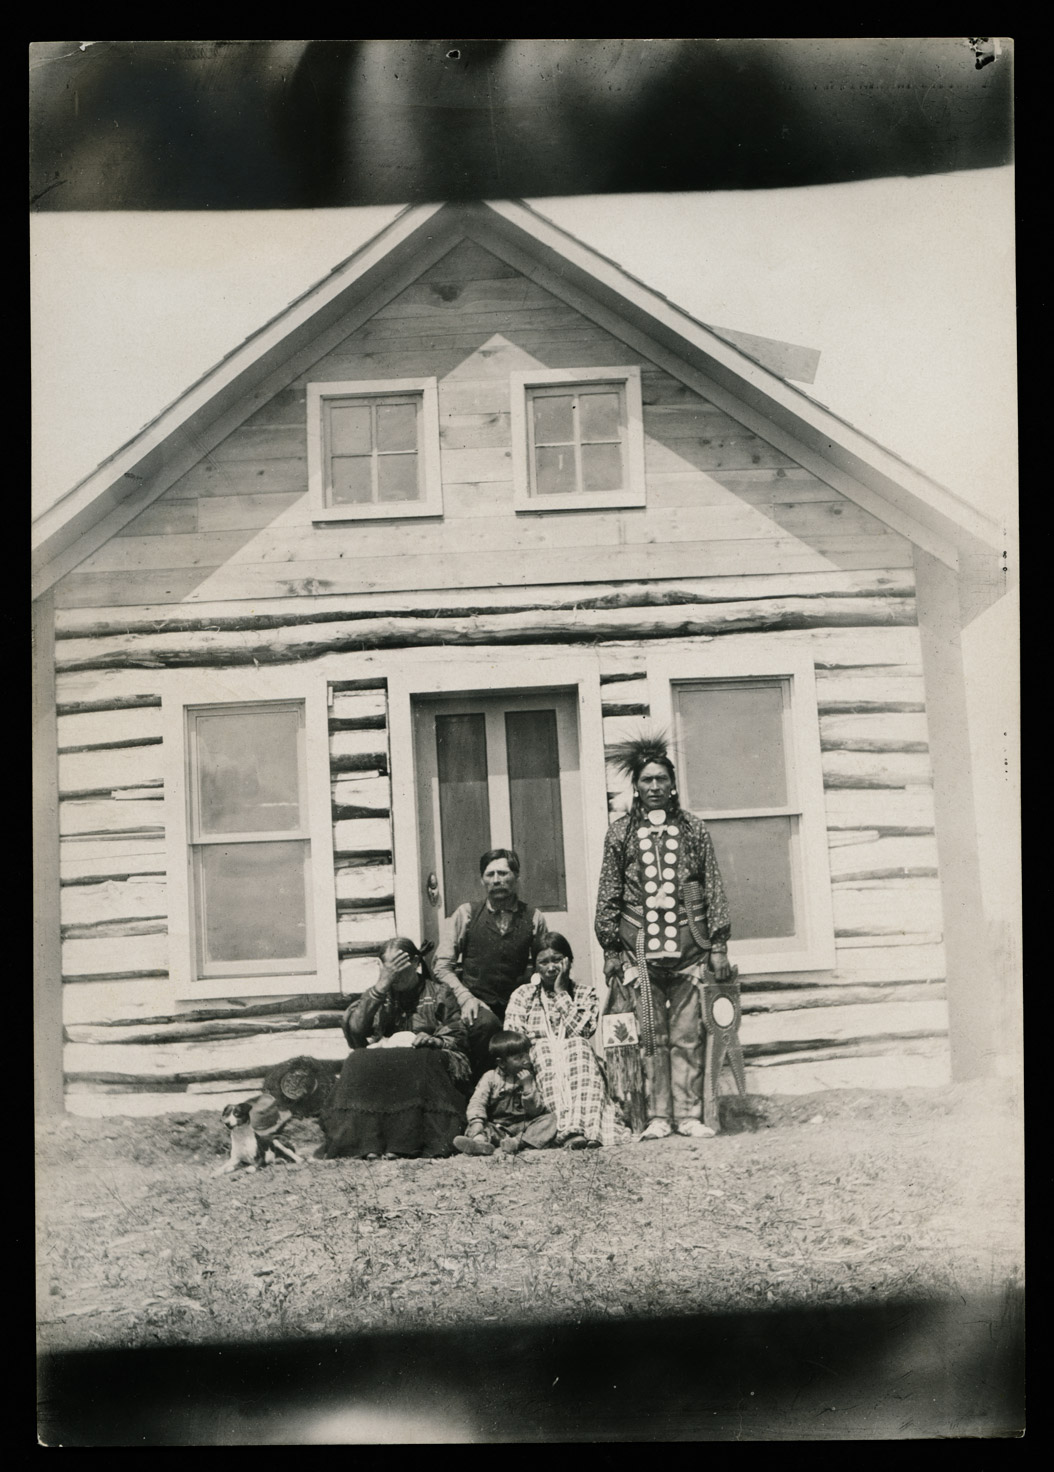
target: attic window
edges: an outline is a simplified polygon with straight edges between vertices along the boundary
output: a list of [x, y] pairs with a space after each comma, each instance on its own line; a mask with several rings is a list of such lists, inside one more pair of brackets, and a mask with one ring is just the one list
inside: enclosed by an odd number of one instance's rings
[[307, 394], [309, 481], [314, 521], [334, 521], [434, 516], [442, 515], [442, 495], [440, 475], [437, 385], [435, 379], [359, 381], [309, 385]]
[[515, 503], [518, 512], [600, 509], [645, 505], [645, 492], [640, 369], [632, 367], [588, 370], [553, 370], [512, 374], [512, 415]]

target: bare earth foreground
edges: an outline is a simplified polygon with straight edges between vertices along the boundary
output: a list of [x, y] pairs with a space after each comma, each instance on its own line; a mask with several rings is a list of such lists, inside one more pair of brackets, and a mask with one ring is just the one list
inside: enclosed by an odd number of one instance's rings
[[[37, 1155], [39, 1348], [46, 1357], [67, 1351], [295, 1341], [385, 1331], [615, 1321], [918, 1301], [996, 1299], [1020, 1284], [1023, 1272], [1022, 1131], [1017, 1088], [1004, 1080], [940, 1089], [723, 1099], [727, 1132], [712, 1140], [675, 1139], [609, 1150], [399, 1162], [336, 1161], [216, 1176], [227, 1149], [227, 1134], [214, 1114], [92, 1120], [70, 1117], [39, 1126]], [[293, 1122], [287, 1136], [307, 1153], [321, 1137], [315, 1124]]]

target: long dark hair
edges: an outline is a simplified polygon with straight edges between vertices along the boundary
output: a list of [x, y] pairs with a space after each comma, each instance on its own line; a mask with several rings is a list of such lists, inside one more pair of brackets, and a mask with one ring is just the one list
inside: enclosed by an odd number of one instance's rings
[[543, 951], [550, 950], [555, 951], [566, 958], [568, 962], [567, 982], [573, 994], [574, 984], [571, 974], [574, 957], [569, 941], [559, 932], [546, 931], [533, 947], [533, 961], [536, 966], [538, 957]]

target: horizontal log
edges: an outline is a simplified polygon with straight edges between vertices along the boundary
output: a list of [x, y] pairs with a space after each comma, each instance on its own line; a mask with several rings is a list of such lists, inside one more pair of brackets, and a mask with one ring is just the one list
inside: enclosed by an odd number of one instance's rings
[[67, 1081], [64, 1100], [66, 1112], [77, 1117], [97, 1118], [124, 1117], [158, 1117], [170, 1114], [181, 1115], [211, 1113], [218, 1114], [229, 1105], [236, 1104], [262, 1089], [263, 1074], [256, 1078], [223, 1081], [223, 1092], [194, 1092], [170, 1089], [146, 1092], [135, 1089]]
[[610, 637], [661, 638], [769, 630], [910, 625], [914, 619], [913, 599], [820, 598], [768, 600], [668, 608], [556, 611], [491, 615], [485, 618], [448, 617], [367, 619], [259, 632], [196, 631], [192, 633], [118, 636], [63, 641], [57, 656], [65, 670], [111, 667], [272, 664], [359, 648], [451, 644], [494, 644], [544, 641], [587, 642]]
[[821, 750], [827, 751], [896, 752], [926, 752], [929, 745], [927, 722], [924, 714], [877, 713], [821, 716], [819, 723]]
[[[128, 980], [120, 982], [83, 982], [63, 986], [63, 1020], [66, 1025], [85, 1024], [116, 1027], [266, 1017], [309, 1011], [335, 1011], [348, 1005], [341, 993], [308, 993], [254, 1000], [243, 998], [216, 998], [204, 1003], [173, 1001], [166, 983], [153, 980]], [[376, 963], [367, 962], [368, 976], [356, 990], [362, 990], [376, 978]]]
[[340, 819], [375, 816], [387, 816], [390, 811], [391, 794], [389, 777], [383, 775], [361, 776], [351, 776], [341, 775], [332, 783], [331, 794], [334, 816]]
[[605, 699], [610, 692], [612, 699], [629, 698], [636, 692], [636, 698], [640, 698], [641, 693], [646, 689], [647, 673], [646, 667], [642, 667], [615, 673], [602, 673], [599, 680]]
[[346, 1000], [359, 995], [376, 982], [379, 970], [377, 958], [370, 956], [350, 956], [341, 956], [339, 967], [341, 989]]
[[[306, 1012], [284, 1015], [188, 1022], [180, 1020], [156, 1024], [133, 1024], [118, 1028], [106, 1025], [66, 1024], [66, 1040], [72, 1043], [125, 1045], [188, 1042], [207, 1042], [261, 1035], [292, 1035], [291, 1042], [298, 1047], [296, 1036], [341, 1028], [342, 1008], [338, 1011]], [[309, 1054], [315, 1038], [305, 1037], [302, 1050]]]
[[[384, 676], [372, 675], [365, 675], [359, 678], [350, 678], [346, 679], [332, 678], [328, 681], [330, 690], [335, 694], [352, 691], [369, 690], [387, 691], [387, 681]], [[372, 656], [366, 656], [366, 663], [372, 662]]]
[[168, 935], [155, 933], [146, 936], [67, 940], [62, 943], [62, 974], [64, 979], [115, 976], [129, 977], [142, 976], [150, 977], [167, 974], [169, 947]]
[[111, 747], [125, 747], [160, 743], [162, 738], [162, 721], [160, 705], [144, 707], [127, 707], [117, 710], [59, 715], [57, 723], [58, 750], [64, 753]]
[[827, 836], [828, 848], [832, 849], [865, 844], [871, 844], [877, 841], [880, 836], [877, 829], [858, 829], [842, 831], [829, 831]]
[[876, 841], [832, 848], [829, 855], [831, 877], [833, 881], [859, 880], [877, 880], [899, 877], [936, 876], [938, 859], [936, 839], [932, 835], [909, 838], [881, 838], [876, 836]]
[[903, 788], [927, 786], [932, 782], [932, 772], [928, 753], [903, 752], [871, 753], [839, 750], [822, 752], [823, 781], [825, 789], [846, 788]]
[[863, 1039], [869, 1036], [916, 1035], [920, 1033], [938, 1034], [946, 1031], [948, 1024], [948, 1006], [942, 999], [880, 1002], [752, 1013], [745, 1013], [740, 1028], [740, 1037], [744, 1048], [756, 1044], [799, 1042], [818, 1038], [831, 1042]]
[[65, 838], [60, 845], [60, 882], [64, 885], [92, 884], [108, 880], [120, 882], [135, 876], [155, 878], [164, 877], [166, 872], [166, 851], [163, 838]]
[[93, 923], [81, 923], [63, 924], [60, 929], [62, 940], [84, 940], [166, 935], [168, 931], [167, 918], [161, 917], [146, 919], [124, 919], [116, 921], [104, 921]]
[[384, 690], [365, 690], [361, 691], [334, 691], [330, 711], [330, 720], [348, 723], [341, 729], [354, 729], [357, 722], [363, 729], [378, 729], [368, 723], [380, 721], [382, 728], [387, 718], [387, 702]]
[[602, 716], [617, 716], [621, 717], [634, 716], [647, 717], [650, 712], [650, 706], [646, 703], [623, 701], [605, 701], [602, 705]]
[[330, 763], [331, 771], [358, 770], [386, 770], [388, 758], [387, 732], [380, 730], [343, 730], [331, 731], [329, 739]]
[[343, 953], [346, 946], [383, 944], [398, 935], [393, 909], [342, 914], [338, 918], [338, 941]]
[[58, 759], [60, 796], [96, 795], [117, 789], [146, 788], [161, 784], [163, 777], [163, 752], [161, 743], [144, 746], [109, 748], [63, 754]]
[[[777, 1094], [797, 1095], [829, 1092], [833, 1089], [898, 1090], [908, 1088], [944, 1088], [951, 1080], [949, 1059], [946, 1046], [942, 1048], [938, 1039], [932, 1048], [916, 1045], [886, 1054], [842, 1055], [828, 1059], [786, 1057], [756, 1061], [745, 1069], [748, 1093], [762, 1096]], [[818, 1108], [821, 1112], [824, 1104], [818, 1100]]]
[[829, 833], [849, 830], [870, 829], [882, 836], [913, 836], [933, 832], [935, 824], [932, 791], [884, 791], [849, 787], [841, 789], [826, 788], [824, 795], [825, 821]]
[[870, 1006], [894, 1003], [946, 1002], [946, 986], [941, 982], [909, 982], [893, 984], [855, 985], [850, 984], [794, 987], [782, 987], [778, 989], [756, 990], [757, 983], [751, 978], [751, 985], [743, 987], [742, 1008], [744, 1016], [831, 1008], [858, 1004]]
[[882, 668], [872, 677], [828, 671], [822, 672], [817, 679], [816, 689], [818, 709], [821, 716], [865, 714], [883, 712], [909, 714], [923, 711], [925, 700], [923, 676], [908, 676]]
[[[558, 583], [531, 588], [529, 596], [522, 589], [489, 587], [444, 591], [349, 595], [341, 598], [315, 596], [307, 607], [288, 598], [255, 602], [249, 610], [221, 602], [195, 605], [194, 610], [163, 604], [124, 608], [68, 608], [56, 612], [57, 638], [64, 639], [129, 634], [175, 633], [206, 629], [257, 630], [366, 617], [446, 614], [467, 617], [547, 609], [642, 607], [825, 595], [843, 597], [914, 596], [914, 575], [910, 572], [832, 571], [778, 575], [761, 575], [570, 585]], [[68, 676], [67, 699], [75, 698], [74, 680], [88, 678]], [[159, 697], [143, 696], [136, 699], [160, 701]]]
[[349, 909], [358, 906], [365, 908], [379, 908], [383, 905], [390, 909], [394, 908], [394, 871], [389, 863], [365, 866], [341, 868], [335, 873], [337, 905]]
[[390, 856], [393, 849], [390, 820], [378, 818], [358, 818], [338, 821], [333, 825], [335, 857], [373, 854]]
[[88, 925], [136, 919], [164, 919], [168, 913], [165, 883], [129, 879], [125, 881], [105, 881], [73, 886], [63, 886], [60, 896], [60, 917], [63, 925]]
[[841, 956], [845, 950], [855, 947], [867, 948], [904, 946], [912, 949], [941, 946], [943, 942], [942, 929], [938, 928], [927, 931], [914, 931], [861, 934], [851, 930], [836, 932], [836, 948]]
[[[162, 1080], [169, 1083], [182, 1083], [234, 1076], [244, 1070], [245, 1074], [264, 1073], [269, 1068], [307, 1050], [298, 1046], [285, 1034], [271, 1036], [255, 1035], [247, 1038], [210, 1042], [142, 1044], [66, 1044], [63, 1051], [64, 1071], [69, 1076], [84, 1080], [111, 1081]], [[342, 1060], [349, 1049], [341, 1031], [317, 1031], [310, 1035], [311, 1055], [321, 1059]]]
[[877, 938], [873, 947], [857, 944], [847, 945], [842, 941], [836, 943], [836, 969], [833, 977], [861, 983], [876, 978], [882, 982], [906, 980], [931, 980], [944, 978], [946, 974], [946, 959], [943, 944], [897, 945], [892, 947]]
[[922, 889], [916, 881], [900, 891], [887, 884], [871, 889], [837, 886], [832, 889], [832, 899], [836, 937], [864, 935], [874, 936], [927, 931], [942, 931], [941, 895], [939, 889]]
[[901, 893], [909, 895], [919, 895], [924, 893], [934, 896], [939, 896], [941, 892], [940, 881], [936, 871], [931, 871], [917, 874], [905, 875], [901, 873], [891, 874], [881, 878], [867, 877], [839, 878], [836, 882], [836, 887], [841, 891], [852, 889], [858, 892], [879, 891], [891, 896]]

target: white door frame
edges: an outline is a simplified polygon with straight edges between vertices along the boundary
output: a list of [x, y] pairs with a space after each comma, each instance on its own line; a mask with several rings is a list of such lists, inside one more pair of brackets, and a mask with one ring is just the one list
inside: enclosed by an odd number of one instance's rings
[[388, 696], [395, 909], [397, 933], [416, 935], [420, 925], [422, 870], [419, 847], [418, 804], [411, 703], [415, 696], [442, 697], [526, 692], [535, 689], [568, 689], [577, 695], [579, 751], [586, 893], [579, 898], [587, 913], [594, 977], [602, 976], [602, 952], [591, 932], [607, 825], [607, 787], [600, 689], [600, 663], [597, 654], [543, 656], [509, 651], [496, 660], [491, 654], [486, 659], [412, 663], [402, 661], [388, 672]]

